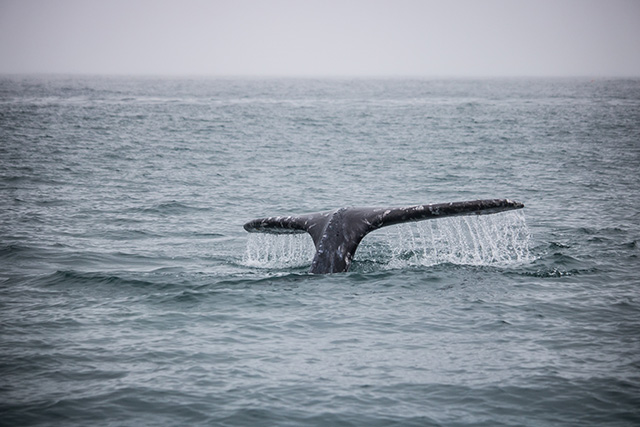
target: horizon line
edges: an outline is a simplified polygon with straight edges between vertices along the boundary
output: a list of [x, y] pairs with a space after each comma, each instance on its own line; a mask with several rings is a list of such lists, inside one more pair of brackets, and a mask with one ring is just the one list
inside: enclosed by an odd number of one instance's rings
[[156, 73], [122, 72], [109, 73], [91, 72], [8, 72], [0, 71], [0, 77], [89, 77], [170, 78], [239, 79], [328, 79], [345, 79], [364, 80], [368, 79], [389, 80], [401, 79], [432, 80], [442, 80], [447, 79], [456, 80], [475, 79], [480, 80], [503, 79], [640, 79], [640, 74], [506, 74], [380, 74], [293, 74], [284, 73], [280, 74], [220, 73]]

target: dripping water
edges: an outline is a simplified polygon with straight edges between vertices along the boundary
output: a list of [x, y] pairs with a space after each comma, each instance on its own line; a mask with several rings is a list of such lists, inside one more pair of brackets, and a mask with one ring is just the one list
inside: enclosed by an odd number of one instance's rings
[[468, 216], [445, 218], [400, 225], [381, 230], [383, 245], [387, 245], [389, 252], [388, 264], [390, 268], [401, 268], [407, 266], [429, 266], [446, 263], [462, 265], [485, 266], [503, 266], [531, 261], [529, 243], [531, 236], [524, 215], [520, 210], [492, 215]]
[[243, 264], [251, 267], [280, 269], [301, 267], [310, 264], [315, 252], [315, 248], [311, 236], [306, 233], [269, 234], [267, 233], [250, 233], [248, 237], [246, 248], [243, 258]]

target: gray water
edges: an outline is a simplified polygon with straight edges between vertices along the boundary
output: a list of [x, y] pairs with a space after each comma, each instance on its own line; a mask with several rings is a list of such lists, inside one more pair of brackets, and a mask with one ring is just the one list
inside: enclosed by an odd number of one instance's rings
[[[376, 80], [368, 79], [216, 79], [13, 76], [0, 79], [0, 425], [638, 425], [640, 421], [640, 262], [640, 80], [595, 79]], [[525, 210], [488, 216], [437, 220], [379, 230], [364, 239], [348, 274], [308, 275], [312, 250], [308, 236], [258, 236], [246, 234], [241, 225], [253, 218], [327, 210], [347, 206], [396, 206], [505, 197], [525, 203]]]

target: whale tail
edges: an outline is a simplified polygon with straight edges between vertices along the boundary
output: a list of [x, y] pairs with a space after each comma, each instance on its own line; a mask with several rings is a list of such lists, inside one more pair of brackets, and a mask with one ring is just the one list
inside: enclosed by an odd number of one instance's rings
[[357, 207], [341, 208], [336, 210], [295, 216], [280, 216], [257, 219], [247, 222], [244, 226], [245, 231], [281, 234], [286, 233], [309, 233], [317, 249], [309, 273], [320, 274], [348, 271], [355, 252], [362, 239], [370, 232], [383, 227], [402, 223], [454, 216], [491, 214], [511, 210], [523, 208], [524, 204], [506, 199], [481, 200], [411, 206], [398, 208], [367, 208]]

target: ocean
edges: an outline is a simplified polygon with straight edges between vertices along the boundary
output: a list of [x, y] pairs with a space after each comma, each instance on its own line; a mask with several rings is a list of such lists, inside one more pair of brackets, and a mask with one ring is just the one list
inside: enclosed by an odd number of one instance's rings
[[[448, 426], [640, 425], [640, 80], [599, 78], [405, 79], [184, 78], [61, 76], [0, 76], [0, 426], [58, 425], [161, 426], [207, 425]], [[491, 215], [440, 219], [384, 228], [364, 238], [348, 273], [309, 275], [313, 247], [309, 236], [247, 234], [242, 224], [255, 218], [316, 212], [350, 206], [393, 207], [491, 198], [509, 198], [526, 204], [522, 210]]]

